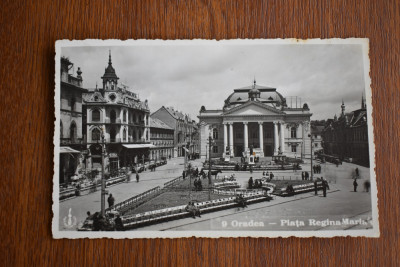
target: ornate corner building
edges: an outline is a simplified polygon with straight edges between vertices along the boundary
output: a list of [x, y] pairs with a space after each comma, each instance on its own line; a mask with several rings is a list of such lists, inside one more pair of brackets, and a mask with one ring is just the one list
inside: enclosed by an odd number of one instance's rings
[[236, 89], [225, 101], [223, 109], [213, 110], [208, 110], [202, 106], [198, 117], [200, 121], [200, 134], [201, 158], [207, 157], [209, 148], [208, 139], [211, 134], [212, 140], [211, 157], [222, 157], [229, 155], [232, 157], [241, 157], [244, 155], [249, 155], [250, 149], [261, 157], [271, 157], [275, 155], [283, 155], [295, 158], [309, 158], [311, 154], [310, 123], [311, 114], [307, 103], [301, 104], [300, 98], [296, 97], [290, 97], [290, 102], [285, 98], [274, 88], [266, 87], [257, 85], [255, 79], [251, 86]]
[[109, 171], [116, 170], [120, 167], [125, 167], [149, 158], [150, 141], [149, 110], [147, 101], [141, 101], [136, 93], [130, 91], [128, 86], [118, 83], [119, 79], [113, 66], [110, 51], [108, 64], [102, 77], [102, 87], [93, 89], [83, 94], [83, 103], [85, 118], [83, 125], [85, 130], [89, 163], [87, 165], [97, 169], [101, 164], [101, 149], [102, 135], [104, 135], [107, 156], [105, 165], [109, 167]]

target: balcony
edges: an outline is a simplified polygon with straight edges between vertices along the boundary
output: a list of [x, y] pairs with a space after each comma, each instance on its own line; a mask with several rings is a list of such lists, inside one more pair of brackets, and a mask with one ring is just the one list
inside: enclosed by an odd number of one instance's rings
[[122, 123], [120, 118], [116, 118], [115, 120], [111, 120], [110, 118], [106, 118], [105, 121], [106, 124], [120, 124]]
[[[114, 144], [121, 143], [129, 143], [142, 144], [149, 143], [149, 141], [147, 141], [143, 138], [144, 139], [136, 139], [129, 137], [128, 139], [114, 138], [105, 138], [105, 143], [110, 144], [116, 143]], [[101, 140], [92, 140], [91, 143], [101, 143]]]
[[83, 139], [73, 138], [60, 138], [60, 143], [61, 145], [65, 145], [82, 144], [86, 144], [86, 141], [82, 138]]

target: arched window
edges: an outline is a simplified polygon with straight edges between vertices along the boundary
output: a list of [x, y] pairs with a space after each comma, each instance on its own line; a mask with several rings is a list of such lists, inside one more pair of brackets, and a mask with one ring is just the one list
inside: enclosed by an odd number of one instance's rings
[[126, 123], [128, 123], [128, 114], [126, 110], [124, 110], [123, 114], [125, 115], [123, 115]]
[[116, 142], [116, 131], [114, 127], [113, 126], [110, 130], [110, 142]]
[[101, 133], [99, 129], [97, 128], [96, 128], [92, 130], [92, 141], [100, 141], [101, 135]]
[[297, 131], [296, 127], [291, 127], [291, 138], [297, 138]]
[[60, 123], [60, 138], [63, 138], [63, 125], [61, 120]]
[[123, 141], [127, 141], [127, 133], [125, 128], [124, 127], [123, 134]]
[[111, 110], [110, 113], [110, 119], [111, 123], [115, 123], [116, 121], [116, 114], [115, 110]]
[[215, 127], [213, 130], [213, 139], [218, 139], [218, 131]]
[[75, 140], [77, 137], [77, 128], [75, 122], [73, 121], [70, 126], [70, 138], [71, 140]]
[[97, 109], [96, 109], [92, 111], [92, 121], [95, 122], [99, 122], [100, 120], [100, 111]]

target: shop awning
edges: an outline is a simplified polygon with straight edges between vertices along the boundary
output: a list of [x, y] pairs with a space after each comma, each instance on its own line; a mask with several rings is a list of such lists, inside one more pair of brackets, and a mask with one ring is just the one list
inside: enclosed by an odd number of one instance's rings
[[60, 148], [59, 153], [80, 153], [82, 152], [73, 149], [69, 147], [63, 146], [61, 147]]
[[125, 148], [132, 149], [146, 148], [150, 148], [155, 147], [153, 144], [125, 144], [123, 145]]

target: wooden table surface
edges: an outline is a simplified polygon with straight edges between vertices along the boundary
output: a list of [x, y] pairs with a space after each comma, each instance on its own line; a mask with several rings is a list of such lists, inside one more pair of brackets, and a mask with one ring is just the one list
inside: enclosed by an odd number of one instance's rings
[[[107, 1], [45, 0], [39, 1], [1, 0], [0, 26], [1, 136], [0, 143], [1, 177], [0, 181], [1, 209], [0, 223], [1, 241], [0, 263], [12, 266], [43, 266], [58, 265], [62, 266], [91, 265], [137, 265], [142, 266], [161, 265], [184, 266], [227, 265], [250, 266], [256, 265], [281, 266], [295, 265], [330, 266], [352, 266], [361, 265], [384, 266], [399, 266], [399, 203], [400, 199], [399, 136], [400, 93], [399, 74], [399, 27], [400, 1], [373, 0], [312, 1], [300, 0], [283, 1], [277, 0], [261, 1], [189, 0]], [[243, 238], [236, 239], [118, 240], [53, 240], [51, 235], [52, 201], [54, 101], [54, 46], [57, 39], [113, 38], [118, 39], [183, 39], [286, 38], [290, 37], [301, 38], [370, 37], [370, 52], [373, 104], [373, 121], [375, 129], [376, 163], [381, 237], [377, 239], [355, 238], [310, 239], [292, 238], [263, 239]]]

